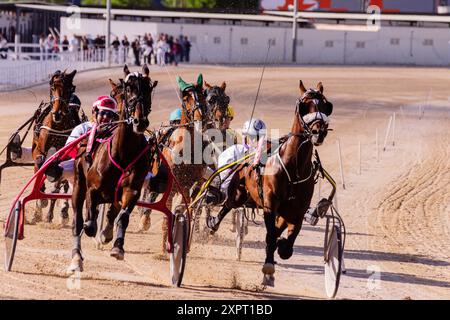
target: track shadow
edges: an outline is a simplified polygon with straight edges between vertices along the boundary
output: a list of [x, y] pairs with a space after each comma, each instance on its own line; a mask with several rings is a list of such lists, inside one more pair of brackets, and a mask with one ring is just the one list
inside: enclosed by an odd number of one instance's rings
[[[418, 277], [414, 275], [401, 273], [385, 272], [381, 271], [380, 276], [381, 281], [385, 281], [397, 283], [407, 283], [421, 285], [432, 286], [437, 287], [450, 288], [450, 282], [436, 280]], [[372, 273], [368, 274], [367, 270], [355, 269], [347, 269], [346, 276], [357, 278], [368, 279], [368, 277], [372, 275]]]
[[[346, 249], [343, 256], [347, 259], [365, 260], [372, 261], [388, 261], [401, 262], [443, 267], [450, 267], [450, 262], [448, 261], [431, 259], [431, 258], [421, 255], [402, 254], [377, 251], [365, 250], [350, 250]], [[294, 254], [297, 253], [297, 254], [315, 256], [323, 256], [323, 248], [315, 246], [304, 246], [294, 245]]]
[[[409, 274], [391, 272], [387, 272], [381, 271], [380, 276], [381, 281], [386, 281], [396, 283], [406, 283], [420, 285], [432, 286], [437, 287], [450, 288], [450, 282], [442, 281], [431, 279], [419, 277]], [[278, 264], [280, 268], [289, 268], [303, 270], [313, 272], [320, 275], [324, 273], [324, 267], [321, 265], [300, 265], [288, 264], [281, 262]], [[373, 274], [371, 271], [370, 274], [367, 270], [359, 269], [348, 269], [347, 267], [346, 272], [343, 276], [362, 279], [369, 279]]]

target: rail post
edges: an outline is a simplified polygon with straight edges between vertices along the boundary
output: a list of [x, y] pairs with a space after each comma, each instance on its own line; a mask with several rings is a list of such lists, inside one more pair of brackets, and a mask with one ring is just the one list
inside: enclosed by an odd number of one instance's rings
[[340, 140], [339, 139], [337, 140], [338, 154], [339, 162], [341, 178], [342, 186], [345, 191], [345, 185], [343, 169], [342, 159], [341, 152]]

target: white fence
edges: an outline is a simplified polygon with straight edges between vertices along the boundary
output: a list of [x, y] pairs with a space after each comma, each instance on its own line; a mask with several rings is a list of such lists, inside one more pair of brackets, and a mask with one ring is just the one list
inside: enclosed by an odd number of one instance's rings
[[[313, 28], [298, 28], [297, 63], [304, 64], [393, 65], [441, 66], [450, 66], [450, 28], [438, 27], [382, 26], [377, 30], [359, 25], [335, 25], [315, 24]], [[112, 34], [121, 38], [125, 35], [132, 41], [136, 36], [150, 33], [154, 36], [160, 33], [167, 33], [176, 37], [181, 34], [189, 37], [192, 44], [191, 61], [195, 63], [264, 63], [268, 45], [271, 42], [270, 63], [291, 63], [292, 43], [292, 30], [290, 26], [259, 26], [212, 24], [207, 25], [187, 23], [147, 22], [112, 20], [111, 25]], [[80, 28], [75, 31], [67, 28], [67, 17], [61, 17], [61, 34], [90, 34], [93, 29], [104, 35], [106, 29], [104, 20], [80, 18]]]
[[[79, 71], [99, 68], [108, 66], [106, 54], [106, 50], [102, 48], [96, 48], [84, 50], [78, 50], [74, 52], [62, 51], [55, 53], [41, 50], [38, 44], [23, 44], [17, 43], [10, 43], [9, 47], [15, 50], [8, 50], [6, 59], [0, 60], [0, 91], [18, 89], [45, 82], [49, 80], [49, 75], [53, 74], [57, 69], [62, 70], [67, 69], [71, 70], [76, 69]], [[125, 63], [128, 57], [127, 52], [124, 48], [120, 50], [112, 50], [110, 61], [110, 65], [116, 65]]]

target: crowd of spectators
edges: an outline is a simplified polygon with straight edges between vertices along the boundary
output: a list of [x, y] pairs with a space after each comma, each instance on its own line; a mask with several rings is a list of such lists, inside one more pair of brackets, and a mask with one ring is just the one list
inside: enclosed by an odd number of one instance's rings
[[[113, 36], [111, 44], [112, 61], [115, 63], [124, 63], [131, 58], [137, 67], [144, 63], [162, 66], [164, 64], [178, 65], [181, 62], [190, 62], [190, 58], [191, 44], [187, 36], [180, 35], [178, 38], [165, 34], [160, 34], [155, 38], [150, 34], [147, 33], [142, 36], [137, 36], [131, 43], [126, 35], [121, 38]], [[106, 42], [105, 36], [97, 35], [95, 38], [89, 35], [71, 35], [69, 38], [65, 35], [60, 38], [54, 34], [45, 35], [41, 34], [39, 41], [39, 46], [41, 54], [41, 59], [48, 59], [55, 56], [53, 54], [68, 52], [76, 52], [81, 51], [90, 56], [98, 56], [98, 52], [103, 56]]]

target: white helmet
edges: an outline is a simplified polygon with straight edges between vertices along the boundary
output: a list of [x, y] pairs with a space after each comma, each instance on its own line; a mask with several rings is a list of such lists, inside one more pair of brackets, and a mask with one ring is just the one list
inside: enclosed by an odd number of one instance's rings
[[250, 121], [246, 121], [243, 126], [242, 133], [245, 136], [249, 136], [254, 137], [264, 135], [266, 134], [266, 126], [265, 124], [262, 120], [258, 119], [252, 119], [250, 123]]

